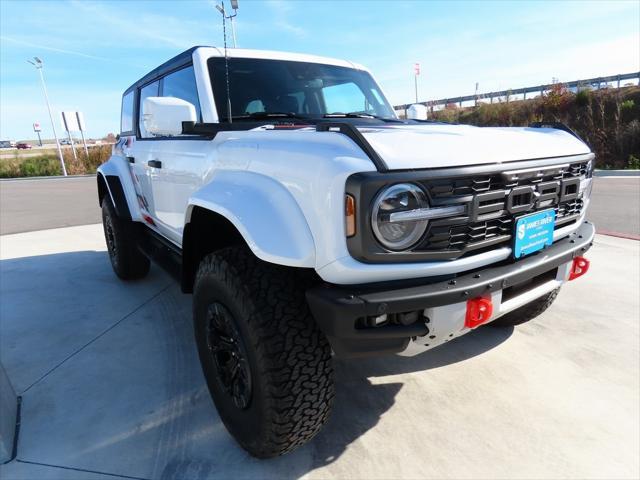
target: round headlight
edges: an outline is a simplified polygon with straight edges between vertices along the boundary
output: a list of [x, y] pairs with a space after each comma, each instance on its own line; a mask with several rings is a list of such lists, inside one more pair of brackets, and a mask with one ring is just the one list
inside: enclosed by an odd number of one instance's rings
[[426, 229], [428, 220], [416, 220], [392, 221], [391, 213], [404, 212], [428, 207], [428, 202], [425, 193], [421, 188], [413, 184], [405, 183], [391, 186], [380, 192], [374, 201], [372, 211], [372, 228], [377, 239], [386, 249], [397, 251], [405, 250], [411, 247], [420, 240]]

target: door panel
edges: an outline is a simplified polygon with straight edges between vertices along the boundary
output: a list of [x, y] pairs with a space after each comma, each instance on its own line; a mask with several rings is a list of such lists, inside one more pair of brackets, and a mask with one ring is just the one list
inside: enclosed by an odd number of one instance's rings
[[210, 141], [206, 140], [167, 139], [150, 142], [154, 144], [152, 155], [154, 159], [162, 163], [160, 168], [149, 167], [154, 213], [154, 219], [160, 232], [177, 243], [181, 244], [186, 209], [188, 204], [189, 197], [203, 185], [205, 175], [208, 170], [207, 153], [210, 149]]
[[143, 215], [152, 219], [154, 216], [154, 209], [150, 179], [147, 162], [151, 155], [152, 142], [139, 141], [132, 137], [130, 141], [131, 146], [124, 150], [129, 160], [129, 165], [139, 205]]
[[145, 220], [150, 224], [155, 217], [150, 174], [148, 165], [148, 161], [153, 158], [154, 140], [145, 140], [151, 136], [145, 131], [142, 119], [142, 106], [145, 99], [152, 96], [158, 96], [160, 81], [158, 80], [147, 85], [140, 89], [138, 97], [138, 110], [137, 127], [139, 135], [142, 139], [131, 138], [131, 145], [127, 155], [130, 160], [130, 167], [136, 189], [139, 204], [142, 211], [146, 216]]

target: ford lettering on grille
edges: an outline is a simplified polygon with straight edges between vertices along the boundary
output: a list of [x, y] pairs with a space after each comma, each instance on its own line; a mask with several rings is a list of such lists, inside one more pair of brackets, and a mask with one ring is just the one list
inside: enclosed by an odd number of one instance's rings
[[500, 190], [477, 194], [474, 197], [470, 207], [470, 217], [472, 222], [482, 221], [500, 217], [506, 213], [519, 214], [532, 210], [556, 205], [556, 204], [570, 201], [578, 197], [580, 182], [580, 178], [570, 178], [564, 180], [544, 182], [536, 185], [517, 186], [509, 190]]

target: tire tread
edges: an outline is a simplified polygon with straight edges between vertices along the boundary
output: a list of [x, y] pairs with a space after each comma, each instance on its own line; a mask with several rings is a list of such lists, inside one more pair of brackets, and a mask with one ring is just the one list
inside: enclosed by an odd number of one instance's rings
[[235, 295], [234, 301], [250, 303], [247, 323], [254, 333], [257, 361], [261, 368], [260, 374], [267, 377], [267, 389], [265, 401], [268, 413], [265, 419], [265, 434], [257, 443], [248, 444], [238, 439], [242, 446], [257, 457], [266, 458], [284, 454], [304, 444], [316, 435], [327, 421], [332, 407], [334, 395], [333, 372], [330, 346], [310, 314], [304, 294], [304, 279], [298, 276], [290, 269], [262, 262], [244, 247], [230, 247], [206, 256], [200, 263], [196, 276], [194, 292], [198, 290], [198, 284], [207, 276], [214, 275], [227, 285]]

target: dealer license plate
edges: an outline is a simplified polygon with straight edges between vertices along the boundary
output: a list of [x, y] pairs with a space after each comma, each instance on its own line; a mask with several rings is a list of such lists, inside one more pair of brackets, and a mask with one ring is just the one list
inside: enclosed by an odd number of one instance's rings
[[515, 258], [520, 258], [540, 250], [553, 243], [553, 237], [555, 221], [555, 210], [550, 209], [519, 217], [516, 222], [515, 228], [513, 253]]

